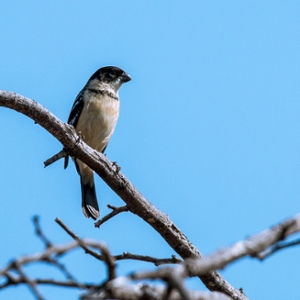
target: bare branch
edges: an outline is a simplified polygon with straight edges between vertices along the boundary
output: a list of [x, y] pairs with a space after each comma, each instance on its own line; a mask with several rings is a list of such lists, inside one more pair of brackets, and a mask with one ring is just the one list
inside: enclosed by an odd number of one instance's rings
[[[160, 259], [144, 255], [132, 254], [128, 252], [124, 252], [124, 253], [120, 255], [116, 255], [112, 256], [115, 260], [121, 260], [130, 259], [137, 260], [154, 263], [157, 266], [162, 264], [166, 264], [177, 263], [182, 262], [182, 260], [177, 259], [175, 255], [173, 255], [171, 259], [163, 258], [165, 259]], [[91, 255], [99, 260], [105, 260], [105, 258], [92, 250], [86, 246], [87, 245], [81, 241], [84, 241], [80, 239], [77, 234], [72, 231], [67, 225], [58, 218], [54, 219], [72, 238], [77, 241], [81, 242], [80, 247], [87, 253]]]
[[101, 248], [103, 259], [105, 262], [107, 267], [108, 273], [108, 281], [115, 279], [117, 277], [116, 274], [116, 266], [114, 257], [111, 255], [108, 249], [105, 245], [102, 245], [102, 250]]
[[116, 207], [108, 204], [107, 206], [113, 210], [112, 212], [100, 219], [96, 222], [95, 222], [94, 226], [99, 228], [102, 224], [118, 214], [122, 212], [127, 212], [129, 210], [127, 206], [127, 205], [120, 207]]
[[[126, 300], [142, 300], [146, 299], [153, 300], [163, 300], [166, 293], [165, 286], [159, 285], [142, 284], [140, 283], [136, 284], [132, 284], [128, 278], [124, 277], [118, 277], [118, 278], [107, 283], [105, 289], [92, 292], [88, 294], [81, 297], [81, 300], [119, 299]], [[188, 299], [195, 300], [231, 300], [231, 298], [224, 294], [217, 292], [209, 293], [211, 292], [195, 291], [188, 291]], [[183, 300], [182, 296], [176, 291], [172, 291], [168, 298], [170, 300]]]
[[[84, 289], [95, 289], [101, 287], [97, 284], [79, 283], [80, 282], [70, 280], [68, 281], [64, 281], [49, 279], [42, 279], [39, 278], [35, 279], [30, 279], [33, 284], [36, 285], [51, 285], [55, 286], [66, 287]], [[10, 278], [4, 283], [0, 284], [0, 290], [10, 286], [18, 285], [23, 284], [27, 284], [28, 279], [20, 276], [18, 277], [14, 277], [8, 274], [7, 278]]]
[[61, 151], [54, 155], [50, 158], [45, 161], [44, 163], [44, 167], [46, 167], [57, 161], [62, 158], [64, 158], [68, 155], [67, 154], [63, 148]]
[[155, 270], [156, 271], [141, 272], [133, 274], [130, 276], [133, 280], [152, 279], [160, 279], [164, 281], [168, 284], [168, 288], [167, 293], [168, 295], [173, 289], [177, 290], [180, 295], [181, 295], [182, 299], [189, 300], [190, 298], [188, 293], [184, 286], [183, 281], [183, 280], [187, 275], [186, 269], [182, 266], [178, 266], [177, 268], [170, 268], [166, 267]]
[[[135, 280], [154, 279], [160, 278], [169, 284], [168, 292], [173, 289], [176, 288], [184, 299], [183, 281], [182, 279], [188, 276], [198, 276], [206, 273], [212, 270], [222, 269], [228, 264], [241, 258], [242, 257], [249, 256], [261, 259], [262, 253], [266, 253], [266, 249], [293, 234], [300, 231], [300, 213], [283, 222], [247, 239], [244, 241], [239, 241], [230, 247], [222, 249], [208, 256], [197, 259], [187, 259], [185, 262], [174, 268], [166, 267], [151, 271], [133, 273], [130, 277]], [[289, 246], [295, 245], [300, 243], [300, 239], [291, 243], [283, 244], [285, 245], [279, 248], [285, 248]], [[239, 293], [243, 294], [242, 289]]]
[[108, 272], [108, 281], [112, 280], [116, 278], [116, 268], [115, 259], [110, 253], [107, 247], [102, 243], [96, 243], [96, 248], [100, 249], [102, 253], [102, 256], [93, 251], [87, 246], [85, 241], [80, 239], [79, 237], [58, 218], [54, 219], [72, 238], [78, 242], [80, 247], [85, 250], [85, 252], [91, 255], [100, 260], [103, 260], [106, 264]]
[[133, 254], [128, 252], [124, 252], [124, 253], [120, 255], [116, 255], [113, 257], [117, 260], [122, 260], [129, 259], [142, 261], [146, 262], [150, 262], [155, 264], [155, 266], [157, 266], [165, 264], [177, 264], [182, 262], [184, 261], [179, 259], [174, 255], [173, 254], [171, 258], [165, 258], [161, 259], [145, 255], [143, 255]]
[[259, 254], [272, 245], [294, 233], [300, 231], [300, 213], [293, 217], [275, 226], [249, 238], [244, 241], [238, 242], [230, 247], [217, 251], [211, 255], [206, 257], [199, 259], [186, 260], [186, 262], [190, 277], [191, 276], [198, 276], [202, 274], [205, 274], [211, 270], [222, 269], [229, 263], [238, 259], [242, 257], [248, 256], [260, 258]]
[[[53, 246], [52, 242], [49, 240], [43, 232], [40, 224], [40, 220], [38, 216], [34, 216], [33, 219], [35, 230], [36, 235], [40, 238], [45, 245], [45, 248], [49, 248]], [[72, 281], [76, 281], [76, 280], [71, 273], [67, 270], [65, 266], [61, 263], [53, 256], [52, 257], [48, 257], [48, 261], [53, 265], [58, 268], [67, 279]]]
[[71, 236], [74, 240], [78, 242], [80, 246], [85, 252], [98, 259], [98, 260], [102, 260], [102, 256], [94, 251], [87, 247], [85, 243], [69, 228], [58, 218], [56, 218], [55, 221], [57, 223]]
[[34, 216], [33, 218], [33, 222], [35, 230], [36, 235], [40, 238], [45, 245], [46, 248], [48, 248], [52, 246], [53, 246], [49, 239], [43, 234], [39, 221], [39, 217], [38, 216]]
[[62, 263], [59, 262], [58, 259], [54, 258], [49, 258], [49, 260], [50, 264], [51, 264], [59, 269], [64, 276], [70, 281], [74, 282], [78, 282], [77, 281], [75, 278]]
[[6, 272], [12, 269], [15, 269], [15, 265], [25, 265], [29, 263], [34, 262], [42, 261], [49, 262], [51, 257], [52, 256], [61, 255], [66, 253], [73, 249], [78, 247], [78, 242], [74, 242], [59, 246], [54, 246], [50, 247], [43, 252], [34, 254], [30, 256], [24, 256], [19, 258], [14, 261], [11, 262], [7, 267], [2, 270], [0, 270], [0, 276], [5, 276]]
[[290, 242], [279, 242], [273, 246], [258, 254], [257, 257], [261, 260], [263, 260], [280, 250], [281, 250], [298, 245], [300, 244], [300, 239], [295, 240]]
[[40, 300], [44, 300], [44, 297], [41, 295], [36, 286], [36, 283], [33, 281], [27, 276], [25, 274], [22, 269], [20, 264], [16, 262], [13, 264], [13, 268], [20, 274], [20, 278], [28, 285], [33, 294], [36, 298], [36, 299]]
[[[76, 133], [73, 127], [62, 122], [49, 111], [37, 102], [14, 93], [4, 91], [0, 91], [0, 106], [4, 106], [13, 109], [26, 115], [42, 126], [62, 143], [65, 150], [70, 156], [75, 157], [79, 159], [93, 169], [128, 206], [129, 211], [137, 215], [155, 229], [176, 252], [184, 259], [201, 257], [200, 253], [196, 248], [170, 219], [168, 216], [160, 211], [148, 201], [129, 181], [120, 171], [118, 167], [107, 159], [104, 155], [91, 148], [80, 139]], [[207, 288], [213, 291], [221, 291], [229, 295], [234, 299], [239, 300], [248, 299], [231, 285], [214, 270], [200, 277]]]
[[[49, 245], [44, 252], [22, 257], [10, 263], [4, 270], [0, 270], [0, 276], [6, 277], [6, 282], [0, 284], [0, 289], [12, 285], [23, 283], [27, 284], [37, 299], [43, 299], [36, 287], [37, 284], [50, 284], [81, 288], [94, 288], [83, 299], [89, 299], [90, 296], [94, 299], [102, 299], [104, 294], [108, 297], [116, 293], [116, 288], [120, 294], [120, 285], [114, 286], [116, 282], [120, 283], [119, 279], [116, 275], [115, 260], [119, 256], [112, 256], [107, 248], [104, 244], [91, 240], [81, 239], [62, 222], [58, 219], [56, 220], [75, 240], [74, 242], [60, 246], [53, 246], [49, 240], [42, 232], [37, 218], [35, 218], [38, 234]], [[300, 230], [300, 212], [299, 214], [283, 222], [245, 240], [237, 243], [230, 247], [218, 251], [209, 256], [194, 260], [187, 260], [174, 268], [168, 267], [163, 267], [153, 271], [139, 272], [130, 275], [126, 282], [126, 286], [122, 285], [122, 291], [134, 296], [128, 299], [145, 299], [145, 290], [142, 290], [140, 284], [137, 293], [137, 288], [133, 284], [127, 285], [130, 280], [162, 280], [167, 283], [167, 288], [161, 290], [157, 297], [152, 299], [214, 299], [215, 295], [219, 299], [230, 299], [223, 294], [210, 293], [204, 297], [194, 298], [193, 294], [185, 289], [184, 284], [184, 279], [189, 276], [198, 276], [215, 268], [224, 268], [227, 264], [244, 256], [249, 256], [258, 258], [270, 247], [275, 244]], [[86, 249], [90, 251], [90, 247], [100, 250], [103, 254], [98, 258], [105, 261], [108, 271], [108, 278], [104, 284], [100, 285], [90, 285], [79, 283], [75, 280], [62, 281], [58, 281], [47, 279], [31, 279], [24, 274], [21, 267], [32, 262], [44, 261], [52, 263], [56, 258], [77, 247], [82, 247], [87, 253]], [[124, 253], [123, 256], [139, 259], [147, 259], [153, 262], [155, 258], [149, 257], [145, 257]], [[10, 274], [11, 270], [16, 270], [19, 276], [15, 277]], [[294, 241], [288, 245], [298, 244], [300, 241]], [[239, 294], [244, 295], [241, 289]], [[148, 294], [150, 290], [146, 288]], [[122, 295], [121, 299], [126, 299]], [[157, 291], [157, 287], [153, 288]]]

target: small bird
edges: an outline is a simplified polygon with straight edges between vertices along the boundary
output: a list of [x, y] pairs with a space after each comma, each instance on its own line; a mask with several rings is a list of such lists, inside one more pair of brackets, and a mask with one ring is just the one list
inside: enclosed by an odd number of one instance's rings
[[[92, 75], [86, 84], [77, 96], [72, 107], [68, 120], [68, 124], [73, 125], [76, 131], [89, 146], [100, 152], [104, 152], [113, 133], [118, 119], [120, 102], [119, 100], [118, 91], [122, 84], [131, 80], [130, 76], [120, 68], [113, 66], [107, 66], [99, 69]], [[87, 218], [91, 217], [96, 220], [100, 215], [96, 194], [94, 180], [93, 170], [79, 160], [75, 159], [75, 165], [80, 177], [82, 196], [82, 209], [84, 214]], [[65, 159], [64, 167], [67, 168], [68, 164], [68, 155]]]

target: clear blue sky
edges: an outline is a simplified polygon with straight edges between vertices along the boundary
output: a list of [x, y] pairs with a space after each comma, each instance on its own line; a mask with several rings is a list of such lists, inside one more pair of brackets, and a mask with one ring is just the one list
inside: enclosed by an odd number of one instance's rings
[[[152, 203], [167, 214], [201, 252], [206, 254], [244, 238], [299, 212], [300, 178], [300, 105], [299, 96], [300, 58], [300, 3], [296, 1], [64, 1], [2, 1], [0, 25], [0, 88], [22, 94], [41, 103], [65, 122], [74, 98], [94, 71], [103, 65], [117, 65], [129, 73], [133, 80], [120, 89], [121, 115], [115, 132], [107, 149], [107, 157], [121, 166], [123, 172]], [[105, 241], [115, 255], [125, 251], [169, 258], [174, 252], [149, 225], [130, 213], [117, 216], [99, 230], [94, 228], [92, 220], [85, 219], [81, 211], [79, 178], [73, 165], [64, 171], [62, 160], [44, 170], [43, 161], [61, 149], [61, 145], [43, 129], [22, 115], [4, 108], [0, 108], [1, 145], [0, 150], [1, 205], [0, 216], [0, 268], [4, 267], [10, 259], [43, 250], [43, 245], [34, 235], [31, 217], [39, 214], [45, 233], [55, 243], [64, 243], [71, 240], [53, 221], [58, 216], [80, 236]], [[299, 248], [293, 248], [277, 254], [262, 263], [246, 258], [220, 272], [236, 288], [242, 287], [250, 299], [299, 299]], [[90, 282], [102, 281], [105, 275], [103, 265], [78, 250], [63, 259], [78, 279]], [[124, 203], [97, 177], [96, 186], [103, 216], [108, 213], [107, 204], [120, 206]], [[49, 299], [76, 299], [79, 291], [42, 287], [41, 292]], [[0, 293], [0, 299], [34, 299], [26, 286], [8, 289]], [[128, 261], [118, 263], [118, 274], [127, 274], [132, 271], [154, 267], [149, 264]], [[54, 269], [45, 266], [24, 269], [31, 276], [63, 278]], [[186, 283], [193, 289], [206, 289], [195, 278]]]

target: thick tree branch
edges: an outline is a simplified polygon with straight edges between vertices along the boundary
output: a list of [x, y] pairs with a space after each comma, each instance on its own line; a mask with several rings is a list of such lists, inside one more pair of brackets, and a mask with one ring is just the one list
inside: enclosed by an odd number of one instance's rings
[[[157, 231], [174, 250], [183, 258], [198, 258], [202, 256], [196, 248], [170, 219], [168, 216], [160, 211], [147, 200], [129, 181], [120, 171], [118, 167], [112, 163], [102, 154], [91, 148], [82, 141], [75, 132], [74, 128], [62, 122], [44, 107], [35, 101], [14, 93], [4, 91], [0, 91], [0, 106], [4, 106], [15, 110], [31, 118], [43, 127], [56, 138], [61, 142], [66, 152], [72, 156], [78, 158], [94, 170], [126, 204], [131, 212], [139, 216]], [[209, 290], [214, 291], [220, 291], [229, 295], [234, 299], [248, 299], [242, 293], [231, 285], [214, 270], [200, 277]]]

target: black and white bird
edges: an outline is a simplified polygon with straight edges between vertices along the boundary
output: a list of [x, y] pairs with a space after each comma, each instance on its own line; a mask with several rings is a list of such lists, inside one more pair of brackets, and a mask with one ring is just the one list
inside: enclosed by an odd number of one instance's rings
[[[86, 84], [76, 97], [69, 116], [68, 123], [74, 126], [76, 131], [89, 146], [100, 152], [104, 152], [111, 137], [115, 129], [119, 114], [120, 100], [118, 95], [118, 91], [122, 84], [131, 80], [130, 76], [120, 68], [113, 66], [106, 66], [96, 71], [90, 78]], [[82, 196], [82, 209], [84, 214], [87, 218], [91, 217], [95, 219], [99, 218], [100, 213], [96, 195], [94, 180], [93, 170], [79, 160], [75, 158], [75, 165], [80, 177]], [[68, 157], [65, 158], [65, 169], [68, 165]]]

